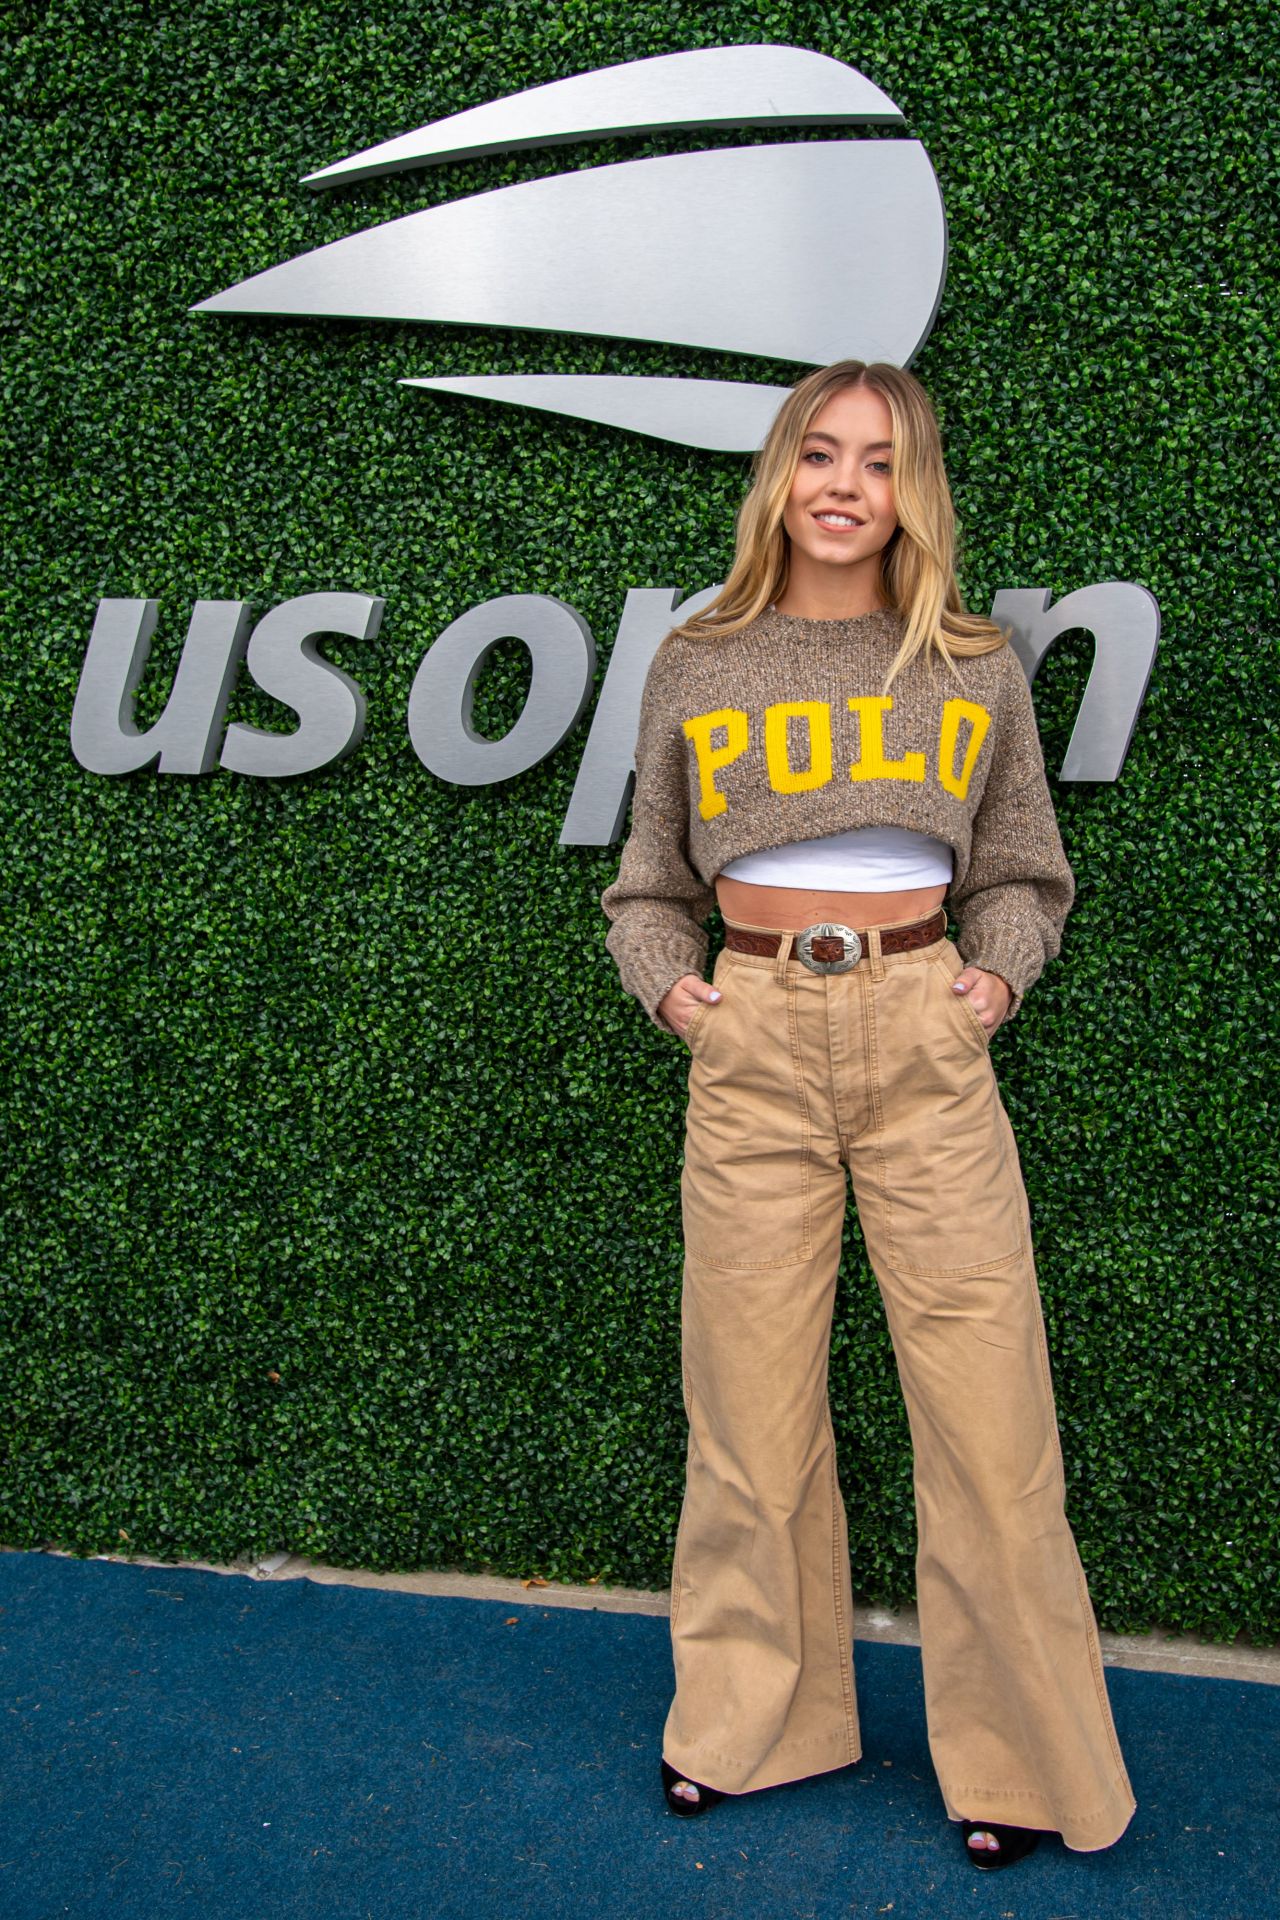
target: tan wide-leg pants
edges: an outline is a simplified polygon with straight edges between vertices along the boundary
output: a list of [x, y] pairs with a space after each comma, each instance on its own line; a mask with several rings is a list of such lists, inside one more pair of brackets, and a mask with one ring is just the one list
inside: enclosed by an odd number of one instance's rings
[[713, 975], [723, 999], [698, 1010], [687, 1035], [691, 1051], [684, 1170], [683, 1386], [689, 1423], [686, 1486], [673, 1565], [672, 1630], [676, 1691], [664, 1732], [663, 1755], [688, 1777], [728, 1792], [746, 1792], [848, 1764], [861, 1756], [852, 1659], [852, 1606], [846, 1518], [837, 1478], [827, 1386], [829, 1343], [849, 1170], [866, 1245], [885, 1308], [911, 1429], [918, 1531], [917, 1590], [929, 1743], [947, 1815], [1055, 1830], [1077, 1851], [1104, 1848], [1121, 1836], [1136, 1806], [1112, 1721], [1086, 1579], [1065, 1513], [1062, 1459], [1022, 1172], [980, 1019], [950, 984], [965, 964], [951, 940], [885, 956], [875, 928], [855, 969], [822, 976], [795, 960], [720, 952]]

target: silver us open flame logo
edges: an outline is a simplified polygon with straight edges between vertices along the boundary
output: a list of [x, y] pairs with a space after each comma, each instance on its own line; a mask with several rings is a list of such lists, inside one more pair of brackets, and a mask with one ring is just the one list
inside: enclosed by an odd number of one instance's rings
[[[634, 160], [516, 184], [397, 218], [289, 260], [199, 303], [194, 312], [360, 318], [522, 328], [651, 341], [819, 365], [848, 356], [909, 364], [930, 332], [941, 297], [946, 265], [946, 222], [938, 183], [922, 145], [908, 138], [841, 138], [709, 150]], [[807, 126], [901, 127], [904, 117], [884, 93], [844, 62], [794, 47], [747, 45], [663, 55], [559, 80], [455, 114], [310, 174], [305, 185], [324, 188], [447, 160], [659, 129]], [[406, 379], [402, 384], [538, 408], [708, 449], [749, 452], [760, 444], [786, 389], [773, 385], [709, 379], [612, 375], [497, 375]]]

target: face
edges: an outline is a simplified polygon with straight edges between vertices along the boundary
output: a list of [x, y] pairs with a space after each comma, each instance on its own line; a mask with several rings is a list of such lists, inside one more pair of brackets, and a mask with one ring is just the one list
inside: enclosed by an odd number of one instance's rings
[[848, 387], [834, 394], [816, 414], [804, 439], [782, 522], [791, 540], [791, 579], [832, 579], [831, 570], [864, 569], [879, 577], [880, 554], [897, 528], [892, 482], [892, 416], [887, 402], [879, 393], [864, 387]]

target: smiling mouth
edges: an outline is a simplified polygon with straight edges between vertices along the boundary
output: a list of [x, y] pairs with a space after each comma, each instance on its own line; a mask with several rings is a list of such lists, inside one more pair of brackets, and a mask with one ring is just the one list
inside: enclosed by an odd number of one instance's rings
[[814, 514], [814, 518], [821, 524], [834, 530], [853, 530], [866, 523], [849, 515], [830, 512]]

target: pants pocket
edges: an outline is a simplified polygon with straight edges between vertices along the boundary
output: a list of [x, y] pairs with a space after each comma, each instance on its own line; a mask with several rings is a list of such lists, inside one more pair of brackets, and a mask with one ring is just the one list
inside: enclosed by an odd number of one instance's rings
[[989, 1047], [992, 1036], [968, 1001], [968, 995], [955, 993], [952, 983], [965, 968], [966, 963], [955, 944], [948, 940], [943, 956], [936, 963], [947, 982], [947, 997], [952, 1004], [958, 1006], [963, 1019], [977, 1034], [984, 1048]]
[[985, 1030], [974, 1011], [959, 1004], [951, 984], [964, 962], [945, 951], [927, 961], [891, 968], [875, 994], [877, 1130], [859, 1152], [859, 1207], [867, 1202], [873, 1255], [901, 1273], [979, 1275], [1020, 1257], [1026, 1252], [1026, 1203], [1016, 1145], [998, 1090]]
[[681, 1191], [685, 1249], [706, 1266], [728, 1269], [756, 1269], [789, 1264], [810, 1257], [810, 1127], [792, 1013], [786, 992], [768, 970], [736, 965], [722, 953], [714, 975], [723, 999], [694, 1017]]
[[694, 1051], [698, 1031], [710, 1010], [710, 1003], [704, 1002], [698, 1002], [682, 1037], [690, 1052]]

